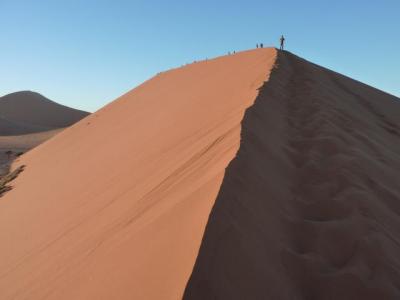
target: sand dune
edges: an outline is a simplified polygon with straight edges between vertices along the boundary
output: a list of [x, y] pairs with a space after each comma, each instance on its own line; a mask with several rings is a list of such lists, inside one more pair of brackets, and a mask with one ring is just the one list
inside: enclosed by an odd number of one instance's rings
[[397, 98], [301, 59], [287, 52], [278, 52], [274, 49], [258, 49], [193, 64], [160, 74], [26, 154], [12, 167], [27, 166], [12, 183], [14, 188], [0, 199], [0, 299], [208, 299], [398, 299], [400, 295], [400, 243], [400, 124], [400, 104]]
[[[61, 131], [63, 128], [72, 125], [89, 114], [89, 113], [63, 106], [52, 101], [35, 92], [23, 91], [6, 95], [0, 98], [0, 176], [8, 172], [9, 165], [15, 157], [16, 153], [25, 152], [33, 148], [42, 143]], [[10, 156], [5, 154], [6, 151], [13, 151], [13, 155]]]
[[[23, 91], [6, 95], [0, 98], [0, 118], [7, 120], [14, 123], [21, 123], [21, 126], [25, 128], [25, 131], [18, 133], [13, 132], [9, 135], [19, 134], [23, 134], [47, 130], [59, 128], [67, 127], [77, 122], [88, 115], [88, 113], [80, 110], [75, 109], [56, 103], [37, 93], [28, 91]], [[6, 135], [0, 132], [0, 135]], [[28, 128], [30, 124], [32, 128]]]
[[226, 166], [238, 150], [240, 138], [240, 125], [245, 109], [253, 103], [275, 60], [276, 51], [272, 48], [258, 51], [250, 51], [193, 64], [158, 75], [94, 114], [86, 118], [25, 155], [16, 165], [26, 165], [25, 169], [13, 183], [14, 189], [3, 196], [0, 205], [0, 299], [177, 299], [182, 297], [185, 286], [193, 267], [208, 216], [221, 184]]
[[229, 165], [210, 217], [196, 264], [185, 292], [186, 299], [400, 299], [400, 175], [400, 99], [303, 60], [291, 54], [279, 52], [277, 66], [260, 92], [253, 106], [247, 110], [242, 124], [241, 145], [236, 157]]

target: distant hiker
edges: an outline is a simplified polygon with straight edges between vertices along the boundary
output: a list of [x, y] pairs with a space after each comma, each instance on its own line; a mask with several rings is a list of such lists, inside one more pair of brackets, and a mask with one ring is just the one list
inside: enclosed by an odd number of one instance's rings
[[256, 48], [259, 48], [259, 46], [260, 45], [256, 44]]
[[233, 51], [233, 55], [234, 54], [237, 52]]
[[280, 50], [284, 50], [284, 45], [285, 39], [283, 35], [281, 35], [280, 40]]
[[260, 48], [263, 48], [263, 43], [261, 43], [260, 46]]

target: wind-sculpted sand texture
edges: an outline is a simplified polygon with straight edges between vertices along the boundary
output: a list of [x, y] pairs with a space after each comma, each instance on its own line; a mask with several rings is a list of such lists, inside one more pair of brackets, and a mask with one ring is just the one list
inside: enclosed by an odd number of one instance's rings
[[306, 300], [341, 299], [400, 299], [400, 103], [397, 98], [285, 52], [278, 52], [274, 49], [257, 49], [202, 62], [161, 73], [23, 156], [14, 164], [10, 174], [26, 165], [24, 171], [7, 184], [7, 191], [0, 199], [0, 299], [230, 299], [302, 299]]
[[21, 157], [13, 169], [23, 164], [27, 167], [12, 183], [13, 189], [0, 198], [0, 299], [181, 299], [196, 258], [207, 219], [220, 187], [226, 167], [236, 154], [240, 143], [240, 126], [245, 109], [254, 103], [259, 88], [267, 79], [276, 57], [275, 48], [249, 51], [189, 65], [160, 74]]
[[184, 299], [367, 299], [400, 299], [400, 104], [399, 99], [346, 77], [310, 63], [287, 52], [280, 52], [270, 79], [262, 88], [254, 104], [246, 111], [242, 124], [240, 149], [227, 168], [222, 185], [209, 219], [195, 266], [187, 286]]

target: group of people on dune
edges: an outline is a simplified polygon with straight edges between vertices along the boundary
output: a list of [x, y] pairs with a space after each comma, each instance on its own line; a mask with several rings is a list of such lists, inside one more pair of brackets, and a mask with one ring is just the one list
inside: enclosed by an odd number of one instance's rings
[[[279, 50], [284, 50], [284, 47], [285, 39], [283, 35], [281, 35], [280, 40], [280, 46]], [[256, 48], [262, 48], [264, 47], [263, 43], [259, 43], [261, 44], [256, 44]]]

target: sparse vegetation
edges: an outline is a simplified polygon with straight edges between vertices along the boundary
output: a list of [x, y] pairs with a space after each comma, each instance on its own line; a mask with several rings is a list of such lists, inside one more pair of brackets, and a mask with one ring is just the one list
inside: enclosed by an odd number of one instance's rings
[[5, 153], [7, 156], [8, 160], [10, 160], [11, 156], [13, 153], [13, 151], [11, 150], [7, 150], [9, 151], [5, 151]]
[[24, 164], [13, 171], [7, 174], [2, 177], [0, 177], [0, 196], [1, 198], [4, 194], [12, 189], [12, 186], [8, 185], [8, 183], [9, 183], [13, 180], [24, 170], [25, 166]]

